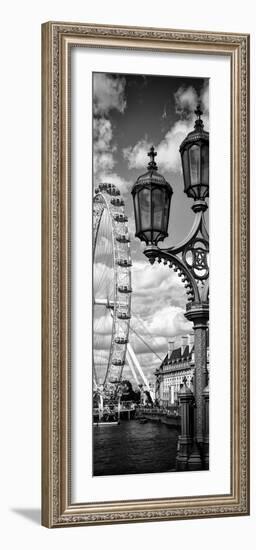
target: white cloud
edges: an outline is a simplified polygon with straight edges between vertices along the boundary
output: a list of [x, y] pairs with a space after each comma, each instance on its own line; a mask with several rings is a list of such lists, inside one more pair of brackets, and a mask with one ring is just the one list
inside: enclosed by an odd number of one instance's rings
[[[113, 157], [113, 153], [109, 152], [106, 151], [94, 156], [94, 167], [95, 173], [100, 174], [102, 174], [111, 170], [112, 170], [115, 164], [115, 161]], [[102, 181], [102, 175], [100, 177]]]
[[209, 83], [206, 79], [204, 85], [201, 89], [199, 95], [197, 94], [195, 89], [191, 86], [186, 88], [183, 86], [178, 89], [174, 94], [175, 104], [175, 109], [181, 120], [187, 120], [192, 124], [194, 120], [195, 116], [194, 112], [198, 104], [199, 103], [203, 112], [203, 116], [204, 124], [208, 130], [209, 119]]
[[156, 148], [157, 152], [157, 158], [159, 167], [165, 170], [174, 172], [181, 173], [181, 160], [179, 150], [180, 145], [188, 133], [191, 129], [191, 124], [184, 120], [182, 120], [175, 123], [171, 130], [167, 133], [162, 141], [158, 144]]
[[209, 82], [207, 81], [205, 81], [205, 83], [201, 91], [200, 96], [201, 107], [202, 107], [204, 123], [207, 130], [209, 130]]
[[112, 126], [109, 120], [105, 118], [95, 118], [93, 122], [94, 140], [93, 149], [94, 147], [94, 153], [93, 157], [94, 165], [94, 178], [98, 179], [100, 174], [106, 171], [112, 170], [115, 164], [114, 156], [113, 155], [115, 148], [112, 144], [112, 139], [113, 135], [112, 130]]
[[120, 176], [113, 170], [116, 164], [115, 153], [117, 148], [113, 141], [113, 130], [112, 125], [107, 116], [110, 109], [116, 109], [122, 113], [126, 106], [124, 94], [125, 82], [125, 78], [114, 78], [104, 74], [96, 74], [94, 77], [94, 110], [95, 116], [93, 122], [93, 151], [94, 173], [94, 181], [96, 186], [100, 183], [111, 183], [117, 186], [122, 194], [128, 193], [134, 183], [126, 180]]
[[[132, 284], [135, 296], [136, 306], [138, 299], [148, 307], [156, 298], [159, 304], [162, 300], [163, 304], [167, 302], [179, 301], [179, 305], [183, 305], [185, 298], [185, 290], [177, 274], [173, 270], [161, 263], [161, 264], [156, 263], [152, 265], [145, 262], [134, 262], [132, 270]], [[148, 299], [145, 301], [145, 296]]]
[[[179, 150], [180, 144], [185, 138], [188, 132], [192, 130], [193, 126], [189, 120], [179, 120], [172, 126], [171, 130], [167, 132], [164, 138], [156, 146], [157, 156], [156, 160], [160, 169], [177, 173], [181, 173], [181, 160]], [[131, 146], [124, 149], [123, 152], [124, 157], [128, 162], [128, 168], [147, 169], [147, 153], [152, 143], [143, 139], [138, 142], [134, 147]]]
[[94, 118], [93, 122], [94, 138], [94, 149], [96, 152], [111, 148], [110, 145], [113, 135], [111, 122], [105, 117], [101, 117], [99, 118]]
[[144, 167], [146, 168], [147, 162], [147, 154], [151, 145], [146, 139], [141, 139], [135, 146], [131, 146], [123, 149], [123, 154], [124, 158], [128, 161], [128, 167], [131, 168], [136, 168], [138, 169]]
[[186, 88], [182, 86], [174, 93], [175, 107], [176, 113], [180, 115], [181, 119], [191, 119], [192, 114], [196, 108], [198, 101], [198, 97], [195, 89], [191, 86]]
[[155, 336], [164, 336], [167, 338], [176, 336], [182, 333], [188, 333], [191, 329], [191, 323], [187, 321], [184, 315], [184, 311], [179, 307], [169, 306], [163, 308], [155, 314], [150, 322], [148, 322], [148, 328], [149, 332]]
[[126, 81], [124, 77], [114, 77], [105, 73], [95, 73], [93, 79], [93, 88], [94, 110], [95, 115], [106, 115], [111, 109], [115, 109], [122, 113], [123, 113], [126, 107], [125, 90]]
[[126, 81], [124, 77], [116, 77], [103, 73], [95, 73], [93, 81], [94, 117], [93, 124], [94, 139], [93, 144], [94, 178], [95, 186], [103, 182], [108, 182], [117, 186], [122, 193], [126, 191], [132, 184], [126, 181], [112, 170], [116, 164], [115, 154], [116, 150], [116, 146], [113, 142], [113, 130], [112, 125], [108, 117], [109, 111], [113, 109], [123, 113], [126, 107], [125, 89]]
[[94, 143], [93, 147], [94, 151], [93, 157], [94, 165], [94, 181], [96, 186], [100, 183], [110, 183], [116, 185], [122, 194], [129, 193], [134, 182], [126, 180], [113, 171], [116, 162], [114, 155], [116, 147], [113, 143], [113, 134], [111, 122], [105, 118], [95, 118], [93, 122], [94, 136]]
[[[185, 290], [180, 280], [175, 272], [162, 264], [155, 264], [151, 266], [142, 262], [135, 262], [133, 266], [132, 277], [133, 294], [132, 295], [132, 308], [131, 327], [149, 344], [153, 351], [161, 355], [165, 355], [167, 348], [167, 340], [171, 337], [176, 337], [190, 331], [191, 325], [184, 316], [186, 297]], [[143, 342], [131, 331], [130, 333], [136, 354], [144, 353], [148, 349]]]
[[[134, 262], [132, 271], [133, 277], [133, 287], [136, 293], [148, 293], [148, 289], [158, 288], [161, 283], [166, 277], [167, 272], [168, 268], [165, 267], [161, 264], [157, 264], [151, 265], [145, 262]], [[172, 272], [170, 270], [170, 276], [172, 276]]]

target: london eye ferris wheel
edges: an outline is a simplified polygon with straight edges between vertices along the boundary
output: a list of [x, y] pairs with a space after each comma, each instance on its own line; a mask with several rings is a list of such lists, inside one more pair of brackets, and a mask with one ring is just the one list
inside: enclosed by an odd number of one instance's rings
[[128, 341], [131, 312], [131, 266], [130, 241], [128, 229], [128, 220], [124, 210], [124, 201], [119, 191], [113, 184], [101, 183], [95, 191], [93, 202], [93, 319], [94, 326], [93, 335], [93, 381], [95, 390], [100, 387], [106, 392], [116, 394], [121, 381], [125, 360]]

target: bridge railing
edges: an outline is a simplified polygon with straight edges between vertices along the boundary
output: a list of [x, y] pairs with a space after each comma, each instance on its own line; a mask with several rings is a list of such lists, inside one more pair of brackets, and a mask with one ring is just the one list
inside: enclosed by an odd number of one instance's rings
[[[132, 411], [136, 409], [136, 403], [135, 403], [131, 401], [127, 401], [125, 402], [121, 402], [120, 405], [120, 411], [125, 411], [130, 410]], [[110, 407], [111, 409], [117, 411], [118, 409], [118, 403], [111, 403]], [[97, 414], [99, 410], [99, 408], [97, 407], [93, 407], [93, 414]], [[104, 403], [106, 404], [103, 406], [103, 410], [106, 406], [107, 408], [109, 405], [108, 403]]]
[[149, 414], [153, 416], [166, 416], [168, 417], [179, 416], [179, 408], [177, 407], [168, 408], [158, 407], [139, 407], [135, 410], [138, 412], [136, 413]]

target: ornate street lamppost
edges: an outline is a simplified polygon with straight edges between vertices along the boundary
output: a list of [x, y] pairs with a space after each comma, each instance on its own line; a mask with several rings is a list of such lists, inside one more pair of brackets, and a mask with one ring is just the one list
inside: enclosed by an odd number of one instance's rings
[[209, 134], [205, 129], [201, 118], [202, 114], [199, 104], [195, 112], [197, 117], [194, 127], [181, 144], [180, 149], [184, 183], [184, 191], [188, 197], [193, 199], [192, 209], [195, 214], [194, 222], [191, 230], [182, 242], [167, 249], [159, 248], [158, 243], [168, 237], [168, 228], [170, 205], [173, 192], [172, 188], [165, 178], [159, 174], [155, 159], [156, 153], [152, 146], [148, 154], [150, 158], [147, 172], [138, 178], [132, 189], [135, 217], [136, 231], [135, 235], [146, 243], [144, 253], [152, 264], [157, 260], [174, 269], [184, 284], [188, 298], [185, 316], [188, 320], [193, 322], [195, 337], [194, 349], [195, 361], [194, 393], [196, 410], [195, 414], [194, 445], [192, 452], [188, 459], [186, 467], [190, 469], [199, 469], [207, 466], [207, 460], [203, 457], [207, 455], [203, 414], [204, 408], [203, 392], [206, 384], [207, 366], [207, 334], [209, 315], [209, 266], [208, 262], [209, 248], [209, 237], [205, 222], [204, 213], [208, 207], [206, 200], [209, 195]]

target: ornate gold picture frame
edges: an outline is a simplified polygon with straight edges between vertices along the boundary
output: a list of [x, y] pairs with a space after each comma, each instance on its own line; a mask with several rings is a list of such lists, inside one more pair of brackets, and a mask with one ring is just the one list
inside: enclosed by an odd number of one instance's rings
[[[42, 25], [42, 524], [47, 527], [55, 527], [199, 518], [249, 514], [249, 149], [249, 35], [241, 34], [131, 27], [124, 27], [84, 24], [50, 22]], [[71, 345], [71, 300], [72, 292], [71, 269], [72, 254], [71, 215], [72, 184], [71, 179], [71, 51], [77, 47], [136, 52], [176, 53], [186, 55], [209, 55], [220, 59], [224, 56], [230, 59], [230, 112], [231, 128], [230, 132], [231, 244], [231, 270], [230, 293], [231, 298], [230, 331], [231, 336], [230, 387], [230, 441], [226, 441], [230, 449], [230, 491], [223, 494], [176, 496], [152, 498], [92, 501], [72, 502], [72, 452], [71, 429], [72, 425], [71, 380], [72, 368]]]

